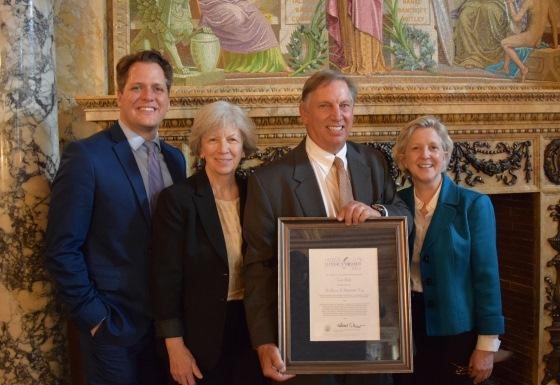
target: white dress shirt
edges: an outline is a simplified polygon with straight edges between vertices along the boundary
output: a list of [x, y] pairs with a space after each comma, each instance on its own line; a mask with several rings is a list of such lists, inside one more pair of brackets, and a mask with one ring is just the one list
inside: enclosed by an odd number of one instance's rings
[[334, 162], [335, 157], [338, 157], [342, 159], [346, 170], [348, 171], [348, 163], [346, 157], [347, 148], [346, 143], [341, 150], [335, 154], [329, 153], [321, 148], [307, 135], [305, 144], [307, 154], [316, 177], [318, 183], [325, 209], [328, 218], [335, 218], [337, 214], [335, 208], [335, 206], [328, 191], [327, 182], [327, 176]]

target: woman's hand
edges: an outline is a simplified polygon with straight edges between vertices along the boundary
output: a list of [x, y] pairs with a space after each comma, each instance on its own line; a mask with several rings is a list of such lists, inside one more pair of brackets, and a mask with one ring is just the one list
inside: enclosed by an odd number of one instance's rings
[[203, 376], [199, 369], [193, 356], [189, 350], [185, 345], [182, 337], [173, 337], [171, 338], [166, 338], [165, 342], [168, 354], [170, 367], [170, 372], [174, 380], [181, 385], [195, 385], [196, 381], [195, 377], [199, 379], [203, 379]]
[[473, 383], [476, 384], [482, 383], [485, 380], [490, 377], [493, 369], [494, 356], [494, 352], [475, 349], [472, 354], [470, 358], [469, 365], [469, 376], [473, 379]]

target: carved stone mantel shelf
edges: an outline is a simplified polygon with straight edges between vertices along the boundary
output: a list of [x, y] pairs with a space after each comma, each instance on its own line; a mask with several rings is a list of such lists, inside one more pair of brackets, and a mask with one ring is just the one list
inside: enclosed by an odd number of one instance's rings
[[[447, 124], [454, 139], [458, 142], [487, 141], [488, 149], [503, 143], [514, 144], [521, 141], [528, 141], [530, 150], [527, 154], [533, 165], [540, 165], [541, 153], [540, 138], [554, 138], [560, 131], [560, 84], [542, 83], [532, 83], [522, 84], [504, 80], [471, 78], [457, 78], [430, 76], [396, 76], [358, 77], [354, 79], [359, 87], [359, 94], [355, 109], [355, 118], [352, 139], [359, 142], [379, 142], [392, 144], [400, 128], [407, 122], [421, 115], [436, 114]], [[200, 106], [216, 100], [225, 99], [243, 106], [256, 123], [260, 148], [292, 146], [301, 140], [305, 131], [298, 118], [298, 103], [304, 78], [258, 78], [253, 79], [229, 79], [227, 84], [202, 87], [179, 87], [172, 90], [171, 107], [159, 133], [169, 141], [184, 146], [188, 140], [188, 135], [194, 114]], [[94, 97], [78, 97], [77, 101], [84, 111], [86, 120], [96, 122], [103, 127], [117, 119], [118, 109], [115, 96]], [[516, 178], [526, 182], [508, 186], [487, 181], [478, 188], [488, 192], [517, 192], [536, 191], [540, 190], [540, 174], [531, 170], [530, 178]], [[495, 151], [477, 154], [498, 161], [500, 155]], [[481, 170], [472, 170], [479, 175]], [[488, 179], [481, 175], [479, 179]]]
[[[543, 308], [560, 308], [560, 293], [560, 285], [554, 268], [546, 263], [558, 253], [550, 247], [548, 239], [556, 236], [557, 218], [551, 219], [548, 209], [551, 205], [559, 205], [560, 191], [560, 84], [540, 83], [522, 84], [504, 80], [471, 78], [448, 78], [433, 76], [389, 76], [369, 78], [361, 77], [354, 78], [359, 87], [359, 96], [355, 108], [355, 120], [351, 139], [378, 147], [388, 156], [399, 130], [407, 122], [421, 115], [432, 114], [439, 116], [449, 128], [455, 143], [449, 174], [460, 183], [490, 194], [538, 193], [539, 229], [540, 278], [538, 320], [540, 326], [538, 352], [534, 365], [534, 384], [548, 384], [551, 379], [560, 378], [560, 327], [544, 329], [553, 323], [551, 317]], [[298, 118], [299, 96], [304, 79], [255, 78], [250, 80], [230, 79], [226, 85], [187, 88], [180, 87], [172, 91], [171, 108], [160, 130], [160, 134], [169, 141], [182, 146], [186, 154], [189, 131], [194, 114], [201, 105], [224, 98], [245, 107], [256, 123], [260, 150], [248, 162], [249, 167], [279, 156], [302, 139], [305, 131]], [[104, 127], [117, 119], [118, 111], [115, 96], [77, 97], [87, 120]], [[403, 179], [393, 167], [393, 175], [400, 184]], [[554, 312], [555, 326], [560, 318]]]
[[[386, 115], [451, 114], [472, 115], [514, 112], [519, 114], [528, 113], [533, 114], [537, 113], [556, 114], [560, 113], [560, 85], [545, 83], [541, 85], [512, 83], [508, 81], [501, 83], [484, 83], [477, 79], [467, 79], [462, 82], [428, 83], [424, 77], [413, 77], [414, 84], [403, 84], [401, 78], [388, 76], [380, 83], [372, 83], [365, 78], [356, 78], [356, 82], [360, 88], [355, 110], [355, 115], [366, 115], [381, 116]], [[168, 119], [192, 118], [194, 110], [199, 106], [215, 100], [226, 99], [250, 108], [251, 117], [296, 116], [301, 87], [303, 83], [303, 79], [291, 79], [291, 82], [271, 84], [234, 84], [200, 87], [180, 87], [172, 90], [172, 107]], [[109, 120], [117, 111], [115, 96], [101, 96], [99, 97], [80, 97], [76, 99], [87, 113], [86, 120]], [[513, 105], [517, 108], [508, 111]], [[388, 81], [393, 77], [395, 82]]]
[[[513, 144], [528, 140], [529, 150], [526, 154], [533, 166], [528, 178], [523, 176], [516, 179], [521, 183], [506, 185], [489, 181], [482, 170], [472, 170], [484, 184], [477, 187], [483, 191], [494, 192], [515, 192], [538, 191], [541, 187], [541, 174], [534, 172], [541, 163], [541, 138], [555, 138], [560, 131], [560, 84], [540, 83], [521, 84], [503, 80], [470, 78], [448, 78], [432, 76], [396, 76], [358, 77], [354, 79], [359, 87], [359, 94], [355, 109], [355, 118], [352, 139], [359, 142], [378, 142], [392, 145], [400, 128], [407, 122], [423, 114], [437, 114], [448, 126], [455, 141], [469, 143], [484, 141], [490, 150], [500, 143]], [[194, 114], [200, 106], [216, 100], [225, 99], [243, 106], [256, 123], [260, 148], [293, 146], [303, 137], [305, 131], [298, 118], [298, 103], [304, 78], [257, 78], [253, 79], [229, 79], [227, 84], [202, 87], [177, 87], [172, 90], [171, 107], [159, 133], [170, 142], [185, 146]], [[118, 109], [115, 96], [98, 96], [94, 97], [78, 97], [77, 101], [84, 111], [86, 120], [95, 122], [103, 127], [117, 119]], [[476, 155], [499, 161], [500, 157], [499, 151], [483, 151]], [[472, 169], [472, 164], [464, 167]]]

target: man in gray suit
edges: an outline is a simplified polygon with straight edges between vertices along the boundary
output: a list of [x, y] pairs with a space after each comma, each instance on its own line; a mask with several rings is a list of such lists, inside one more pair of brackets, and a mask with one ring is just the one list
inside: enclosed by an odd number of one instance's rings
[[[307, 384], [390, 384], [389, 376], [318, 376], [300, 375], [295, 378], [284, 373], [285, 367], [277, 346], [277, 217], [334, 217], [348, 224], [363, 222], [368, 219], [388, 215], [410, 216], [405, 204], [397, 196], [394, 182], [390, 177], [388, 165], [382, 153], [369, 147], [347, 141], [353, 122], [353, 108], [357, 93], [356, 88], [349, 78], [333, 70], [322, 70], [313, 75], [305, 83], [299, 108], [301, 119], [306, 128], [307, 136], [299, 145], [280, 160], [258, 169], [249, 181], [244, 228], [244, 236], [248, 246], [245, 258], [245, 304], [252, 343], [257, 350], [264, 375], [276, 381]], [[329, 191], [328, 174], [336, 156], [341, 158], [350, 176], [353, 199], [338, 210]]]

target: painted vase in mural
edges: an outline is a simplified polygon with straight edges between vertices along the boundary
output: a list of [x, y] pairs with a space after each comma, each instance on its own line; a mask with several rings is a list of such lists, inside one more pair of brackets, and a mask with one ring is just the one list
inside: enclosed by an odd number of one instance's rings
[[193, 35], [190, 42], [190, 50], [192, 58], [197, 68], [202, 72], [211, 72], [215, 70], [219, 59], [220, 51], [220, 45], [219, 40], [210, 28], [204, 27]]

